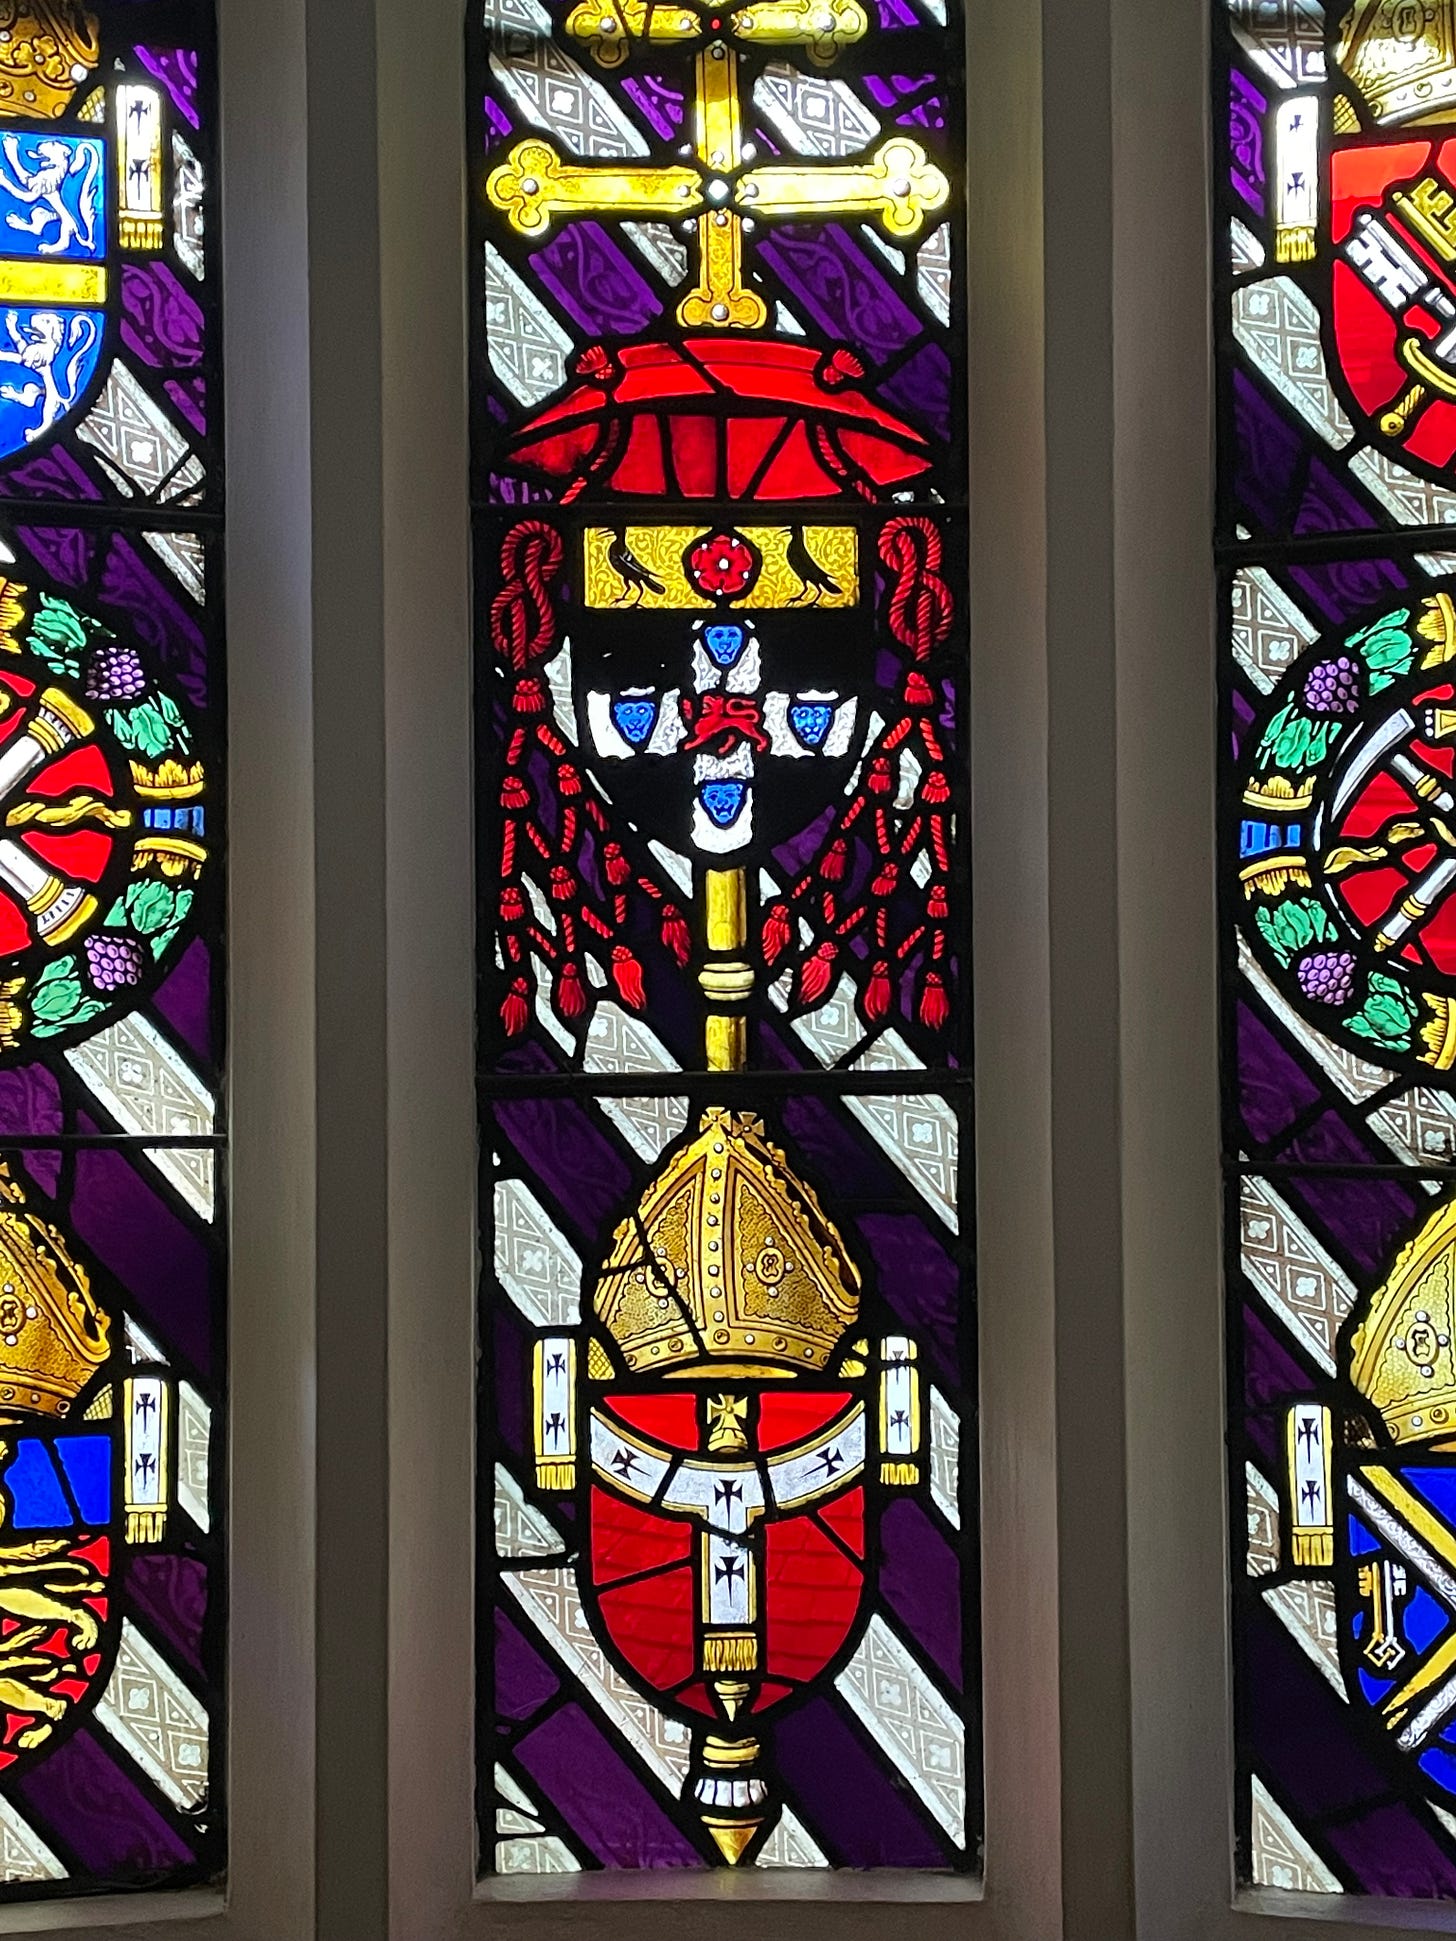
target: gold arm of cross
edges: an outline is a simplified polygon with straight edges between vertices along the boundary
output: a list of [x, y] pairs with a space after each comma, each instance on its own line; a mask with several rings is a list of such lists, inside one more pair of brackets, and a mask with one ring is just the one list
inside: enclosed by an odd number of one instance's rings
[[836, 214], [875, 215], [892, 238], [914, 237], [928, 214], [946, 205], [950, 188], [944, 173], [929, 160], [920, 145], [905, 137], [894, 137], [865, 162], [825, 167], [784, 166], [751, 170], [737, 184], [737, 205], [746, 213], [764, 217], [813, 218]]
[[[486, 181], [487, 197], [522, 235], [543, 237], [553, 216], [698, 217], [699, 279], [679, 305], [677, 320], [687, 328], [758, 329], [767, 321], [767, 304], [743, 281], [743, 238], [758, 219], [824, 218], [839, 215], [874, 216], [893, 239], [914, 237], [928, 213], [943, 207], [950, 195], [946, 176], [908, 136], [894, 136], [869, 157], [840, 165], [796, 164], [738, 171], [755, 158], [743, 141], [737, 51], [716, 38], [697, 53], [693, 166], [580, 165], [563, 161], [549, 143], [535, 136], [517, 144]], [[734, 16], [735, 25], [754, 15], [764, 28], [788, 36], [799, 18], [822, 25], [832, 14], [814, 14], [812, 0], [762, 0]], [[640, 10], [644, 32], [660, 17], [669, 22], [685, 15], [681, 8], [656, 8], [647, 0], [603, 0], [604, 6]], [[593, 17], [598, 31], [609, 15], [600, 9]], [[827, 8], [855, 0], [823, 0]]]
[[666, 218], [692, 216], [705, 205], [702, 172], [694, 167], [633, 167], [571, 164], [562, 160], [548, 142], [532, 137], [517, 144], [486, 180], [487, 197], [522, 235], [542, 236], [555, 215], [577, 217], [595, 214]]
[[[567, 17], [565, 34], [585, 46], [599, 66], [609, 69], [625, 64], [634, 42], [676, 44], [696, 40], [719, 28], [719, 20], [689, 5], [661, 4], [659, 0], [582, 0]], [[728, 30], [739, 42], [780, 47], [802, 46], [817, 65], [829, 66], [843, 49], [868, 33], [868, 17], [860, 0], [753, 0], [728, 16]]]

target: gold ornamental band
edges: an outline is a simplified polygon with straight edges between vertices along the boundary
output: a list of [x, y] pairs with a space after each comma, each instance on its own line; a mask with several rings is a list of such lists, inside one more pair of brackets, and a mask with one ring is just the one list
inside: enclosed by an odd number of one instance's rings
[[62, 263], [51, 259], [0, 260], [0, 301], [22, 303], [104, 306], [107, 293], [107, 270], [102, 264]]

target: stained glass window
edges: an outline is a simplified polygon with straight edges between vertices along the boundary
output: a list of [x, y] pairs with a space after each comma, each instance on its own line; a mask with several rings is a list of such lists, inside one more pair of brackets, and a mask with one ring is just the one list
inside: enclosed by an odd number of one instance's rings
[[211, 1454], [220, 1425], [223, 1324], [221, 1045], [221, 478], [215, 352], [213, 25], [210, 6], [183, 0], [0, 0], [0, 957], [0, 1892], [9, 1897], [195, 1882], [219, 1871], [223, 1825], [213, 1738], [221, 1660], [220, 1538]]
[[1225, 1112], [1240, 1869], [1244, 1880], [1271, 1887], [1429, 1897], [1456, 1896], [1456, 1005], [1456, 122], [1456, 6], [1377, 0], [1222, 0], [1215, 10], [1218, 163], [1215, 237], [1219, 342]]
[[960, 18], [936, 0], [754, 0], [732, 12], [646, 0], [473, 0], [470, 16], [479, 905], [479, 1061], [483, 1160], [480, 1830], [483, 1867], [509, 1874], [715, 1866], [971, 1869], [978, 1865], [974, 1358], [966, 870], [966, 594]]

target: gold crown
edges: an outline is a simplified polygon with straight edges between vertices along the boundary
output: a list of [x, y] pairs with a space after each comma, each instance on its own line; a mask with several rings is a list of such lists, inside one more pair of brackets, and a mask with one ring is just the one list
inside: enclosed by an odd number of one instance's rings
[[0, 1160], [0, 1423], [13, 1423], [32, 1416], [63, 1418], [109, 1356], [110, 1320], [94, 1299], [85, 1270], [72, 1260], [61, 1234], [25, 1209], [22, 1190]]
[[1444, 1442], [1456, 1435], [1456, 1355], [1453, 1351], [1453, 1320], [1456, 1316], [1456, 1201], [1439, 1208], [1402, 1251], [1388, 1277], [1372, 1295], [1351, 1337], [1349, 1368], [1353, 1387], [1377, 1409], [1394, 1443]]
[[1355, 0], [1339, 27], [1334, 53], [1335, 62], [1362, 97], [1376, 125], [1420, 124], [1445, 120], [1456, 114], [1456, 0]]
[[0, 119], [32, 119], [53, 120], [65, 114], [78, 87], [93, 74], [101, 58], [97, 18], [74, 0], [0, 0]]
[[154, 770], [134, 760], [129, 764], [133, 782], [139, 796], [145, 800], [184, 800], [198, 797], [205, 788], [205, 772], [201, 761], [186, 767], [173, 758], [167, 758]]
[[694, 1137], [681, 1146], [649, 1186], [635, 1214], [618, 1228], [595, 1292], [595, 1315], [619, 1345], [628, 1370], [669, 1375], [780, 1375], [795, 1370], [822, 1371], [858, 1315], [860, 1280], [841, 1239], [811, 1190], [795, 1177], [756, 1116], [711, 1107]]

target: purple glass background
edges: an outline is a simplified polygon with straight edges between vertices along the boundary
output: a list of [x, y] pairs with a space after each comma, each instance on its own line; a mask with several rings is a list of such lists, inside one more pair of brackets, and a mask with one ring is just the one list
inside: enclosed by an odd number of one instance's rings
[[[214, 1395], [225, 1276], [220, 1231], [206, 1226], [166, 1188], [141, 1143], [103, 1150], [76, 1148], [6, 1150], [0, 1139], [0, 1155], [26, 1191], [28, 1209], [44, 1215], [71, 1237], [116, 1328], [123, 1314], [135, 1315], [178, 1375]], [[149, 1885], [209, 1875], [221, 1865], [221, 1798], [182, 1813], [118, 1747], [101, 1723], [90, 1719], [43, 1759], [3, 1782], [25, 1818], [67, 1863], [73, 1876], [67, 1887]], [[133, 1555], [116, 1590], [125, 1614], [199, 1696], [217, 1687], [221, 1660], [221, 1613], [210, 1600], [217, 1541], [196, 1529], [179, 1506], [173, 1512], [173, 1550]], [[219, 1745], [215, 1744], [212, 1774], [220, 1791]]]
[[[841, 1103], [792, 1097], [769, 1111], [771, 1136], [783, 1136], [865, 1271], [867, 1294], [884, 1302], [887, 1322], [916, 1337], [928, 1375], [961, 1413], [967, 1455], [975, 1435], [962, 1355], [975, 1306], [952, 1239]], [[593, 1722], [580, 1696], [549, 1663], [509, 1593], [498, 1587], [494, 1619], [494, 1757], [517, 1760], [586, 1856], [607, 1867], [702, 1867], [697, 1851], [672, 1824], [667, 1796], [632, 1772], [624, 1753]], [[966, 1863], [832, 1688], [772, 1726], [789, 1802], [835, 1867], [943, 1868]], [[645, 1186], [650, 1172], [626, 1150], [596, 1106], [586, 1101], [537, 1098], [495, 1102], [487, 1118], [511, 1174], [520, 1174], [586, 1266], [603, 1257], [616, 1224]], [[880, 1526], [878, 1586], [870, 1595], [953, 1702], [965, 1703], [966, 1666], [972, 1662], [959, 1538], [914, 1497], [891, 1502]], [[493, 1429], [496, 1453], [519, 1475], [528, 1464], [531, 1331], [504, 1290], [488, 1277], [483, 1300], [489, 1324]]]

